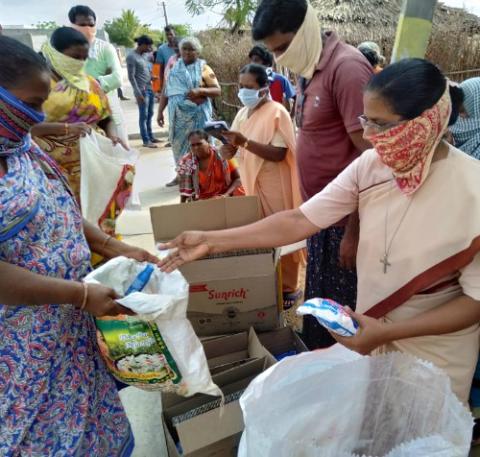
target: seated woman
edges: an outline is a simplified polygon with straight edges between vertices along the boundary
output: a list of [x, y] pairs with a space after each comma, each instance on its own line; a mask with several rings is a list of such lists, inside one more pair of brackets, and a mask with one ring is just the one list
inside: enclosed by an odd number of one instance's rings
[[480, 77], [476, 77], [467, 80], [460, 84], [464, 96], [463, 111], [456, 123], [451, 128], [451, 132], [453, 136], [454, 143], [459, 149], [477, 159], [480, 159]]
[[[94, 129], [104, 134], [115, 143], [123, 144], [117, 135], [116, 127], [111, 114], [107, 97], [96, 80], [85, 73], [83, 69], [89, 50], [89, 43], [82, 33], [70, 27], [61, 27], [52, 34], [50, 41], [43, 46], [42, 52], [52, 72], [51, 89], [49, 96], [43, 107], [46, 117], [46, 121], [33, 127], [31, 133], [36, 143], [56, 161], [67, 178], [78, 202], [80, 202], [80, 184], [81, 172], [79, 139]], [[104, 231], [113, 235], [115, 230], [115, 220], [124, 207], [112, 197], [112, 206], [100, 224]], [[134, 173], [133, 167], [126, 166], [124, 183], [119, 189], [124, 195], [131, 192]], [[121, 198], [122, 203], [127, 199]]]
[[455, 122], [460, 100], [458, 88], [450, 87], [445, 77], [435, 65], [422, 59], [405, 59], [389, 66], [371, 80], [364, 96], [365, 114], [362, 118], [365, 137], [375, 148], [366, 151], [322, 191], [297, 209], [279, 213], [249, 226], [222, 231], [185, 233], [163, 247], [176, 248], [163, 264], [166, 271], [210, 253], [240, 249], [281, 246], [304, 239], [333, 224], [359, 208], [360, 222], [360, 236], [357, 260], [358, 282], [357, 313], [351, 313], [361, 327], [354, 337], [334, 337], [344, 345], [361, 353], [400, 351], [433, 363], [449, 375], [453, 390], [462, 402], [467, 402], [479, 351], [480, 291], [480, 206], [480, 162], [449, 145], [443, 140], [449, 126]]
[[208, 134], [202, 130], [193, 130], [188, 136], [188, 140], [190, 144], [190, 151], [181, 159], [177, 169], [179, 180], [181, 202], [214, 198], [224, 196], [241, 195], [239, 189], [241, 185], [239, 172], [234, 160], [227, 160], [223, 159], [214, 147], [210, 145]]
[[[295, 150], [296, 145], [293, 123], [287, 110], [280, 104], [271, 100], [269, 88], [269, 80], [265, 67], [257, 64], [249, 64], [241, 70], [239, 80], [240, 88], [239, 97], [244, 106], [237, 115], [231, 127], [231, 131], [223, 134], [230, 143], [222, 147], [221, 151], [225, 158], [231, 158], [238, 153], [241, 179], [246, 195], [255, 195], [259, 197], [263, 216], [265, 217], [281, 211], [298, 207], [302, 201], [300, 193], [296, 167]], [[285, 310], [292, 307], [301, 296], [301, 291], [297, 289], [300, 265], [305, 261], [302, 251], [282, 257], [281, 261]]]

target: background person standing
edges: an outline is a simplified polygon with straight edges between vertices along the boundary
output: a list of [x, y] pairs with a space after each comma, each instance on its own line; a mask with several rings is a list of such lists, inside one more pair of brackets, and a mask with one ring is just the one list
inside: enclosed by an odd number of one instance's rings
[[85, 72], [94, 78], [98, 81], [102, 89], [107, 95], [112, 113], [112, 117], [116, 126], [118, 135], [127, 146], [128, 144], [128, 133], [126, 127], [124, 114], [121, 107], [117, 90], [121, 88], [122, 82], [122, 70], [120, 61], [116, 50], [112, 44], [104, 40], [96, 38], [96, 15], [94, 11], [87, 6], [78, 5], [70, 9], [68, 16], [72, 26], [83, 34], [89, 42], [90, 46], [89, 55], [85, 65]]
[[[340, 41], [335, 32], [322, 33], [315, 11], [306, 0], [263, 0], [258, 7], [253, 23], [252, 33], [255, 41], [262, 41], [274, 55], [278, 64], [286, 67], [300, 76], [296, 107], [296, 117], [298, 129], [297, 146], [297, 161], [302, 195], [305, 201], [320, 192], [363, 151], [371, 146], [363, 138], [363, 132], [359, 119], [363, 112], [363, 90], [372, 76], [372, 67], [358, 50]], [[354, 269], [358, 238], [358, 214], [353, 214], [346, 229], [344, 221], [321, 231], [307, 240], [308, 261], [305, 298], [320, 297], [330, 298], [350, 307], [355, 307], [357, 278]], [[317, 323], [316, 319], [306, 316], [304, 320], [304, 338], [310, 349], [327, 346], [334, 342], [328, 333]]]
[[127, 57], [127, 63], [128, 77], [133, 89], [134, 94], [136, 98], [139, 110], [139, 121], [140, 131], [143, 142], [143, 146], [149, 148], [157, 148], [156, 143], [161, 142], [154, 138], [152, 128], [152, 121], [154, 106], [154, 95], [151, 84], [152, 76], [151, 77], [150, 65], [144, 54], [152, 52], [153, 41], [148, 35], [143, 35], [134, 40], [138, 44], [135, 50], [131, 51]]
[[178, 43], [179, 41], [176, 37], [175, 31], [173, 27], [168, 24], [164, 29], [165, 35], [167, 42], [160, 45], [157, 50], [154, 68], [158, 65], [158, 75], [160, 79], [157, 82], [158, 91], [155, 91], [159, 93], [164, 89], [165, 83], [163, 76], [168, 62], [171, 57], [175, 55], [178, 48]]
[[269, 82], [270, 94], [273, 100], [284, 105], [289, 112], [292, 110], [291, 101], [294, 101], [296, 95], [294, 86], [292, 84], [284, 75], [273, 71], [273, 56], [264, 46], [256, 45], [251, 50], [249, 54], [250, 63], [258, 64], [266, 67], [269, 78]]

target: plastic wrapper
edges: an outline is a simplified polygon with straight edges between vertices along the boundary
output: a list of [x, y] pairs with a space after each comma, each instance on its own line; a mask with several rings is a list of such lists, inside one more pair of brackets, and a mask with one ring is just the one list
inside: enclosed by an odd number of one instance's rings
[[186, 316], [188, 300], [188, 284], [178, 270], [169, 274], [161, 272], [156, 266], [143, 290], [124, 296], [126, 292], [145, 269], [147, 264], [123, 257], [116, 257], [87, 276], [84, 282], [102, 284], [114, 289], [121, 298], [117, 300], [120, 304], [136, 312], [137, 316], [125, 316], [107, 317], [96, 319], [98, 344], [105, 363], [112, 374], [121, 382], [147, 390], [159, 390], [189, 396], [199, 393], [221, 396], [221, 391], [212, 381], [203, 347]]
[[358, 327], [358, 323], [344, 310], [343, 306], [330, 299], [314, 298], [307, 301], [297, 309], [297, 314], [302, 315], [311, 315], [315, 317], [320, 324], [329, 330], [342, 336], [353, 336], [356, 334]]
[[240, 400], [245, 422], [245, 429], [239, 451], [239, 457], [465, 457], [469, 454], [473, 423], [471, 415], [452, 392], [449, 379], [444, 372], [430, 364], [398, 352], [372, 357], [362, 357], [336, 344], [332, 349], [302, 354], [285, 359], [256, 378], [247, 389]]

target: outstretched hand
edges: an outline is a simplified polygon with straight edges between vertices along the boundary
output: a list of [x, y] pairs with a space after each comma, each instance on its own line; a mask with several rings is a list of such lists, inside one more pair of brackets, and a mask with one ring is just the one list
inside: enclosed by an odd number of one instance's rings
[[160, 269], [165, 272], [169, 273], [186, 263], [188, 263], [206, 256], [211, 252], [211, 248], [208, 244], [205, 232], [193, 231], [183, 233], [173, 240], [167, 243], [160, 244], [156, 247], [161, 250], [173, 250], [170, 254], [159, 262]]

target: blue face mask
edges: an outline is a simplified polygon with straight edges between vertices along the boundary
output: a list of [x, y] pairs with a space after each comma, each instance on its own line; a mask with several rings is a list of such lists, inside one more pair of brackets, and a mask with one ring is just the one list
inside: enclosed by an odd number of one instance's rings
[[259, 93], [263, 90], [262, 89], [258, 90], [254, 89], [241, 88], [239, 91], [238, 96], [243, 105], [249, 109], [253, 109], [258, 106], [258, 105], [266, 96]]

